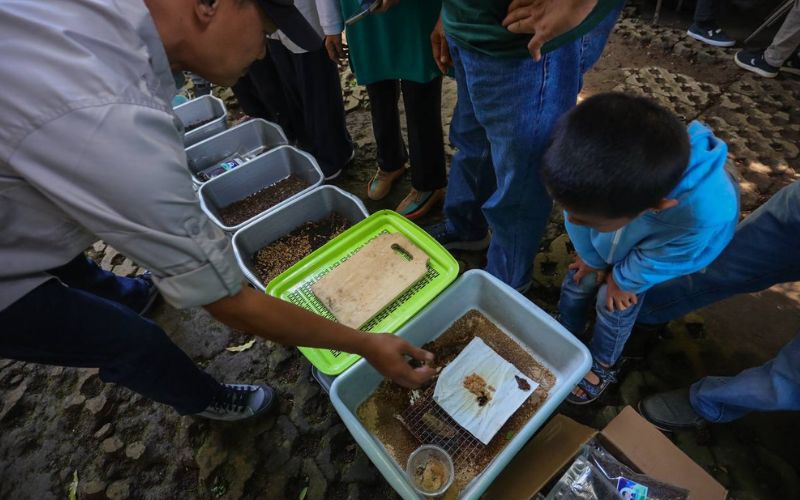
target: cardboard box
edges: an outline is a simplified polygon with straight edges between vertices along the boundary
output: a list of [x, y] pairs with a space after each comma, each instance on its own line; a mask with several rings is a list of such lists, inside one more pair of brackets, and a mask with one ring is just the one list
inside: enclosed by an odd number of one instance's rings
[[709, 474], [680, 450], [664, 435], [630, 407], [626, 407], [602, 431], [598, 432], [558, 413], [532, 438], [498, 477], [483, 496], [487, 499], [529, 500], [571, 463], [582, 446], [596, 436], [607, 449], [619, 459], [638, 471], [663, 482], [689, 490], [689, 498], [693, 500], [724, 500], [727, 496], [727, 490]]

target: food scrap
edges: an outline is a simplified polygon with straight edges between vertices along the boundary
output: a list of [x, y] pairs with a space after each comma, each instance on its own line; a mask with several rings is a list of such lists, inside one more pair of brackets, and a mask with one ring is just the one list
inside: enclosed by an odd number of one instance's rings
[[528, 381], [525, 379], [519, 376], [514, 375], [519, 389], [525, 391], [530, 391], [531, 387]]
[[481, 376], [473, 372], [472, 374], [464, 378], [463, 385], [466, 389], [476, 396], [478, 405], [482, 407], [492, 400], [492, 393], [495, 389], [489, 385], [487, 388], [487, 384]]
[[430, 457], [424, 465], [420, 464], [415, 471], [415, 481], [420, 488], [427, 492], [434, 492], [440, 489], [447, 481], [447, 474], [445, 466], [438, 458]]
[[430, 413], [425, 413], [421, 418], [422, 422], [433, 432], [443, 438], [450, 439], [456, 436], [456, 429], [450, 425], [449, 425]]

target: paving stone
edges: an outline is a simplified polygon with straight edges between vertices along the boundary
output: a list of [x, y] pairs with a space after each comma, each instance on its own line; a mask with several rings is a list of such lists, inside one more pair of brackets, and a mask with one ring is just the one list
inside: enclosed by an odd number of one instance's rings
[[327, 482], [325, 477], [317, 466], [313, 459], [310, 458], [303, 461], [303, 474], [308, 478], [309, 484], [306, 499], [309, 500], [323, 500], [326, 498]]
[[94, 433], [94, 437], [98, 439], [103, 439], [112, 429], [111, 423], [107, 423], [102, 426]]
[[86, 400], [85, 407], [92, 415], [96, 415], [101, 412], [105, 408], [107, 401], [107, 397], [102, 393], [97, 396], [93, 398]]
[[128, 445], [126, 448], [125, 453], [128, 458], [135, 460], [137, 460], [142, 457], [146, 450], [146, 446], [142, 442], [138, 441]]
[[5, 393], [2, 399], [2, 408], [0, 411], [0, 422], [2, 422], [5, 417], [18, 403], [27, 391], [27, 383], [22, 383], [10, 392]]
[[85, 482], [81, 481], [79, 486], [80, 496], [81, 500], [103, 500], [106, 498], [105, 493], [107, 486], [106, 482], [99, 480], [90, 480], [92, 481]]
[[115, 481], [109, 485], [106, 491], [106, 495], [109, 500], [127, 500], [130, 496], [130, 481], [126, 480], [119, 481]]
[[111, 454], [115, 453], [121, 449], [124, 445], [123, 441], [117, 436], [113, 436], [109, 438], [106, 438], [101, 444], [101, 448], [103, 452], [107, 454]]
[[211, 475], [228, 457], [228, 450], [221, 442], [218, 434], [212, 432], [197, 452], [196, 461], [199, 468], [199, 477], [202, 481], [206, 481]]

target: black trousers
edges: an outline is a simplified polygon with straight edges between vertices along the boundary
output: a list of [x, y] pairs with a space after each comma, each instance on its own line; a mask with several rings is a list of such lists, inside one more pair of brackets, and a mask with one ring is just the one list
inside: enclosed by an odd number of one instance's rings
[[722, 15], [725, 2], [722, 0], [697, 0], [694, 16], [694, 21], [701, 24], [703, 23], [714, 22]]
[[29, 362], [61, 366], [99, 368], [99, 377], [104, 382], [124, 386], [152, 400], [173, 406], [180, 414], [191, 414], [203, 411], [222, 387], [217, 381], [195, 365], [191, 359], [172, 342], [161, 327], [136, 313], [146, 293], [134, 280], [104, 271], [80, 254], [71, 262], [50, 272], [61, 281], [49, 280], [0, 312], [0, 357]]
[[276, 123], [282, 127], [289, 140], [293, 142], [297, 141], [297, 132], [295, 128], [295, 124], [291, 119], [291, 113], [277, 69], [270, 58], [266, 57], [265, 59], [255, 61], [249, 69], [247, 74], [241, 78], [232, 88], [235, 95], [244, 113], [253, 117], [260, 118]]
[[444, 148], [441, 113], [441, 98], [442, 78], [438, 77], [426, 84], [409, 81], [387, 80], [370, 84], [366, 86], [370, 101], [373, 131], [377, 145], [379, 167], [385, 171], [394, 171], [403, 167], [409, 157], [401, 131], [398, 103], [401, 91], [405, 108], [408, 139], [409, 143], [412, 186], [419, 191], [431, 191], [445, 187], [447, 183], [445, 165]]
[[353, 144], [346, 127], [345, 114], [338, 68], [329, 58], [324, 47], [315, 51], [297, 54], [290, 51], [279, 41], [269, 40], [268, 45], [271, 58], [277, 68], [287, 101], [290, 113], [290, 118], [297, 133], [298, 143], [316, 158], [324, 174], [328, 176], [342, 169], [353, 153]]

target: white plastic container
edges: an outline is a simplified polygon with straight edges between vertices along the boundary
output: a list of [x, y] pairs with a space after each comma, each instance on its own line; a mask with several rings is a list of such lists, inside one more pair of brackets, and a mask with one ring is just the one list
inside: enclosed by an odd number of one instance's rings
[[[591, 356], [587, 348], [547, 313], [510, 287], [484, 271], [473, 270], [466, 273], [399, 330], [397, 334], [415, 345], [420, 346], [439, 337], [457, 320], [472, 309], [479, 311], [513, 339], [530, 350], [536, 358], [556, 376], [556, 383], [549, 392], [547, 400], [481, 473], [464, 488], [458, 498], [463, 499], [478, 499], [514, 456], [556, 409], [591, 367]], [[405, 499], [419, 498], [404, 469], [394, 461], [381, 442], [366, 429], [357, 417], [357, 409], [378, 387], [384, 378], [364, 360], [362, 360], [335, 379], [331, 389], [331, 399], [336, 410], [355, 439], [393, 488]]]

